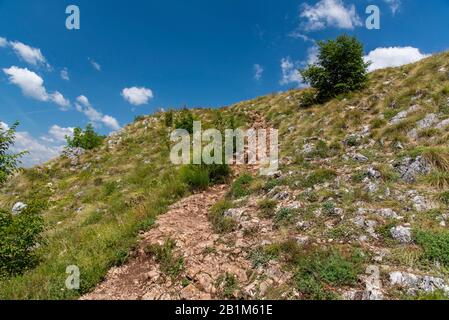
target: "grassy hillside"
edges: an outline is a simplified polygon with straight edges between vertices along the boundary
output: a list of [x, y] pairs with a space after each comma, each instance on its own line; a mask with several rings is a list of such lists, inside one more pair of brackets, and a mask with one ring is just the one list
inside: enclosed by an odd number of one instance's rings
[[[253, 177], [243, 192], [228, 196], [227, 208], [245, 207], [256, 201], [258, 214], [273, 220], [280, 240], [246, 253], [256, 266], [273, 261], [295, 276], [284, 286], [294, 290], [293, 298], [316, 299], [339, 298], [371, 293], [365, 286], [371, 282], [367, 267], [378, 267], [381, 275], [372, 282], [381, 281], [384, 298], [443, 298], [444, 285], [425, 286], [423, 281], [409, 288], [403, 282], [390, 279], [395, 272], [411, 273], [417, 277], [431, 276], [445, 279], [449, 274], [449, 232], [446, 226], [449, 210], [449, 144], [449, 74], [449, 53], [444, 53], [405, 67], [377, 71], [371, 74], [368, 88], [360, 92], [340, 97], [325, 104], [304, 108], [300, 107], [303, 89], [262, 97], [219, 110], [195, 110], [193, 115], [211, 127], [234, 115], [241, 125], [251, 123], [251, 115], [256, 113], [265, 118], [269, 125], [279, 129], [281, 161], [280, 171], [274, 178]], [[27, 202], [34, 198], [48, 199], [50, 207], [44, 214], [46, 243], [39, 247], [41, 261], [36, 267], [17, 277], [0, 280], [0, 299], [71, 299], [90, 291], [104, 276], [110, 267], [124, 262], [137, 240], [139, 232], [151, 228], [158, 216], [167, 211], [168, 206], [191, 192], [169, 160], [170, 142], [163, 112], [137, 120], [106, 141], [102, 148], [85, 153], [75, 167], [68, 158], [60, 158], [38, 167], [22, 171], [3, 188], [0, 197], [0, 207], [9, 208], [18, 201]], [[65, 269], [70, 265], [80, 266], [83, 282], [79, 292], [64, 289]], [[273, 298], [284, 298], [285, 287], [273, 287], [263, 296]]]

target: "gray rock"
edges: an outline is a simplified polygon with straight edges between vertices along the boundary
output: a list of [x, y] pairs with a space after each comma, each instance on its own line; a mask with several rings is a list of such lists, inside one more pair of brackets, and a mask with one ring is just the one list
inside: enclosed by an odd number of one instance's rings
[[397, 172], [401, 175], [401, 179], [409, 183], [415, 182], [418, 175], [421, 174], [429, 174], [431, 170], [430, 164], [426, 161], [420, 156], [419, 156], [414, 159], [407, 157], [403, 159], [399, 162], [394, 165]]
[[435, 126], [436, 129], [440, 129], [440, 130], [444, 129], [449, 126], [449, 119], [445, 119]]
[[365, 156], [361, 154], [355, 154], [353, 157], [354, 160], [360, 162], [367, 162], [369, 159]]
[[407, 110], [399, 112], [396, 116], [391, 119], [389, 123], [391, 125], [397, 124], [406, 119], [409, 114], [414, 112], [418, 110], [420, 108], [419, 105], [413, 105]]
[[12, 208], [12, 213], [13, 215], [17, 215], [21, 213], [23, 210], [27, 208], [27, 205], [25, 203], [21, 202], [18, 202], [14, 204]]
[[433, 114], [428, 114], [425, 118], [417, 122], [417, 125], [418, 129], [426, 129], [432, 127], [437, 121], [438, 123], [438, 117], [437, 115], [432, 113]]
[[396, 272], [391, 272], [389, 276], [391, 285], [397, 285], [403, 287], [416, 287], [418, 286], [420, 282], [420, 278], [419, 277], [415, 275], [410, 273]]
[[386, 208], [387, 209], [382, 209], [378, 210], [377, 214], [382, 217], [392, 219], [398, 219], [400, 218], [398, 214], [394, 211], [392, 209]]
[[367, 176], [370, 178], [376, 179], [380, 179], [382, 175], [381, 174], [380, 172], [371, 167], [367, 171]]
[[75, 148], [67, 147], [61, 152], [62, 156], [66, 157], [71, 161], [71, 165], [73, 166], [77, 166], [79, 162], [79, 157], [85, 153], [85, 149], [81, 148]]
[[403, 244], [407, 244], [412, 242], [412, 237], [411, 228], [402, 226], [397, 226], [392, 228], [391, 228], [390, 232], [392, 237], [397, 241]]

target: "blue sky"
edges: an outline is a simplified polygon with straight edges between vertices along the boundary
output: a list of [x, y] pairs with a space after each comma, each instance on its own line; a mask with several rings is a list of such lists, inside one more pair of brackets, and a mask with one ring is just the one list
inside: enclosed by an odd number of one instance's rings
[[[332, 38], [343, 33], [356, 35], [364, 44], [366, 53], [376, 68], [413, 62], [429, 54], [449, 49], [449, 0], [420, 1], [404, 0], [325, 0], [318, 1], [268, 0], [168, 0], [164, 1], [142, 0], [115, 1], [97, 0], [62, 1], [58, 0], [0, 0], [0, 120], [3, 126], [10, 125], [16, 120], [21, 122], [15, 150], [28, 149], [31, 153], [25, 160], [25, 165], [40, 163], [58, 154], [63, 144], [63, 137], [75, 127], [93, 122], [99, 131], [106, 134], [133, 120], [136, 115], [150, 113], [161, 107], [214, 107], [227, 105], [246, 99], [303, 85], [296, 69], [314, 60], [314, 40]], [[378, 5], [381, 13], [381, 30], [367, 30], [365, 26], [365, 8], [371, 4]], [[81, 30], [68, 30], [65, 25], [67, 5], [75, 4], [80, 8]]]

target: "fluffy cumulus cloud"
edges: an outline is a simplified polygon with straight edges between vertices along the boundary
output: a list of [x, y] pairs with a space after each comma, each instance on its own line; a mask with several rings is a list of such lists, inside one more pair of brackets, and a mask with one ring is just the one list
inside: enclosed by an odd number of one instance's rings
[[299, 86], [303, 84], [303, 80], [298, 70], [298, 65], [297, 63], [293, 63], [289, 56], [281, 60], [281, 65], [282, 77], [280, 83], [282, 85], [286, 85], [294, 83], [295, 84]]
[[73, 136], [74, 128], [72, 127], [66, 127], [68, 128], [61, 127], [57, 125], [53, 125], [49, 130], [49, 134], [50, 136], [53, 141], [62, 142], [66, 141], [67, 136], [71, 137]]
[[256, 81], [260, 81], [262, 78], [264, 72], [264, 68], [259, 64], [255, 64], [253, 68], [254, 70], [254, 78]]
[[[62, 136], [63, 134], [70, 135], [73, 133], [73, 128], [65, 128], [55, 125], [49, 129], [48, 134], [42, 136], [38, 138], [33, 137], [32, 135], [25, 131], [17, 131], [15, 135], [15, 144], [10, 148], [11, 152], [18, 153], [25, 151], [28, 152], [20, 159], [23, 167], [31, 167], [35, 165], [41, 164], [49, 160], [58, 156], [63, 149], [65, 140]], [[0, 122], [0, 126], [4, 129], [8, 128], [7, 123]]]
[[67, 110], [70, 105], [70, 101], [64, 98], [64, 97], [61, 93], [57, 91], [49, 94], [44, 86], [44, 80], [38, 75], [34, 72], [29, 70], [26, 68], [21, 68], [14, 66], [2, 69], [4, 73], [9, 76], [9, 82], [19, 87], [24, 95], [33, 99], [44, 102], [51, 101], [58, 105], [61, 110]]
[[23, 43], [16, 41], [15, 42], [11, 42], [9, 43], [16, 54], [17, 56], [29, 64], [35, 66], [44, 65], [48, 67], [50, 66], [47, 62], [40, 49], [36, 48], [34, 48]]
[[118, 121], [113, 117], [108, 115], [104, 115], [93, 107], [87, 97], [81, 94], [76, 100], [75, 106], [78, 111], [82, 113], [95, 125], [102, 124], [109, 128], [113, 130], [118, 130], [121, 128]]
[[413, 63], [423, 59], [429, 56], [428, 54], [421, 53], [418, 48], [410, 47], [389, 47], [387, 48], [378, 48], [372, 51], [364, 58], [366, 62], [371, 62], [369, 69], [370, 72], [379, 69], [391, 67], [396, 67], [411, 63]]
[[307, 4], [303, 4], [300, 16], [301, 18], [305, 19], [303, 26], [307, 31], [320, 30], [330, 27], [335, 27], [341, 29], [353, 29], [358, 26], [362, 26], [362, 22], [356, 11], [355, 5], [345, 6], [342, 0], [322, 0], [312, 6]]
[[131, 104], [137, 106], [141, 105], [148, 104], [149, 100], [153, 98], [154, 96], [152, 90], [147, 88], [141, 87], [131, 87], [129, 88], [125, 88], [123, 89], [121, 94], [124, 99]]

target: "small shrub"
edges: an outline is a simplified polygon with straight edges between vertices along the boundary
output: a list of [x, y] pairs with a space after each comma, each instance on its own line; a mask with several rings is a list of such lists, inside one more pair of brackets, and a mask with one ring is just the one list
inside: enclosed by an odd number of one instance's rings
[[337, 174], [334, 170], [330, 169], [318, 169], [309, 174], [303, 182], [303, 186], [309, 188], [307, 187], [312, 187], [318, 184], [324, 183], [325, 182], [330, 181], [336, 178]]
[[174, 122], [174, 111], [172, 110], [168, 110], [164, 115], [164, 123], [167, 128], [172, 127]]
[[194, 119], [193, 115], [190, 110], [186, 109], [183, 109], [175, 122], [175, 128], [178, 129], [183, 129], [187, 131], [188, 133], [193, 134], [193, 125]]
[[449, 267], [449, 231], [441, 231], [435, 233], [430, 231], [418, 230], [415, 236], [416, 243], [422, 247], [424, 251], [424, 257], [428, 260], [435, 262], [439, 262], [445, 266]]
[[361, 272], [363, 259], [359, 254], [354, 252], [349, 255], [344, 255], [338, 251], [330, 250], [321, 251], [315, 248], [314, 251], [305, 252], [301, 255], [299, 255], [296, 261], [297, 269], [295, 276], [299, 290], [310, 298], [319, 300], [328, 299], [334, 299], [338, 296], [324, 289], [324, 285], [337, 286], [351, 286], [356, 284], [358, 275]]
[[226, 217], [224, 214], [226, 211], [232, 208], [232, 203], [227, 200], [223, 200], [216, 203], [211, 209], [209, 213], [209, 220], [211, 223], [215, 233], [226, 233], [230, 232], [234, 230], [236, 226], [235, 220], [230, 217]]
[[42, 244], [43, 240], [42, 233], [44, 230], [44, 221], [40, 214], [42, 208], [42, 204], [29, 203], [27, 207], [18, 216], [13, 216], [7, 211], [0, 210], [0, 277], [5, 276], [11, 276], [18, 275], [34, 267], [38, 263], [37, 246]]
[[201, 165], [186, 165], [180, 168], [179, 173], [181, 181], [188, 185], [192, 190], [204, 190], [208, 188], [211, 184], [215, 184], [222, 183], [226, 182], [231, 172], [229, 165], [223, 164], [219, 165], [215, 164], [207, 165], [203, 164]]
[[424, 178], [429, 184], [433, 186], [441, 189], [446, 188], [449, 186], [449, 172], [437, 170], [432, 172]]
[[441, 202], [447, 206], [449, 206], [449, 191], [445, 191], [447, 192], [443, 192], [438, 196], [440, 197], [438, 197]]
[[280, 250], [279, 251], [280, 248], [276, 245], [270, 245], [266, 247], [260, 247], [250, 252], [249, 257], [249, 258], [252, 262], [254, 268], [256, 268], [260, 266], [264, 266], [270, 261], [275, 259], [279, 256]]
[[223, 295], [225, 298], [230, 299], [234, 298], [235, 296], [236, 291], [239, 289], [237, 277], [233, 274], [228, 272], [223, 276], [221, 281], [219, 280], [220, 281], [222, 285]]
[[91, 150], [96, 148], [101, 145], [105, 137], [100, 135], [96, 133], [92, 124], [88, 124], [84, 131], [80, 128], [75, 128], [74, 131], [73, 137], [66, 136], [67, 144], [69, 147], [76, 148], [82, 148], [87, 150]]
[[163, 273], [172, 278], [175, 279], [179, 276], [184, 268], [184, 257], [176, 257], [173, 252], [176, 247], [176, 242], [171, 239], [167, 239], [163, 245], [150, 245], [145, 248], [145, 252], [150, 255], [154, 256], [155, 260], [160, 265], [160, 269]]
[[17, 169], [20, 163], [19, 159], [23, 156], [26, 152], [15, 154], [9, 152], [10, 147], [14, 145], [16, 129], [19, 124], [17, 121], [11, 128], [4, 128], [0, 122], [0, 186], [6, 182], [7, 178], [13, 174]]
[[283, 225], [287, 225], [293, 222], [297, 214], [295, 210], [287, 208], [281, 208], [276, 214], [274, 220], [275, 224], [278, 226]]
[[251, 193], [250, 186], [254, 179], [251, 175], [247, 174], [244, 174], [235, 180], [231, 187], [230, 194], [233, 198], [237, 199], [242, 198], [250, 194]]
[[318, 102], [317, 99], [317, 92], [314, 90], [305, 90], [301, 96], [300, 97], [299, 102], [299, 106], [302, 108], [308, 108], [312, 106]]
[[374, 129], [379, 129], [383, 127], [387, 124], [387, 121], [385, 119], [377, 118], [376, 118], [371, 121], [371, 128]]
[[263, 217], [270, 218], [275, 214], [275, 210], [277, 205], [277, 202], [273, 200], [267, 199], [263, 199], [259, 201], [257, 205], [260, 212]]
[[445, 171], [449, 171], [449, 150], [445, 148], [438, 148], [434, 147], [432, 148], [425, 148], [423, 152], [422, 153], [423, 158], [427, 161], [434, 167], [440, 170]]

